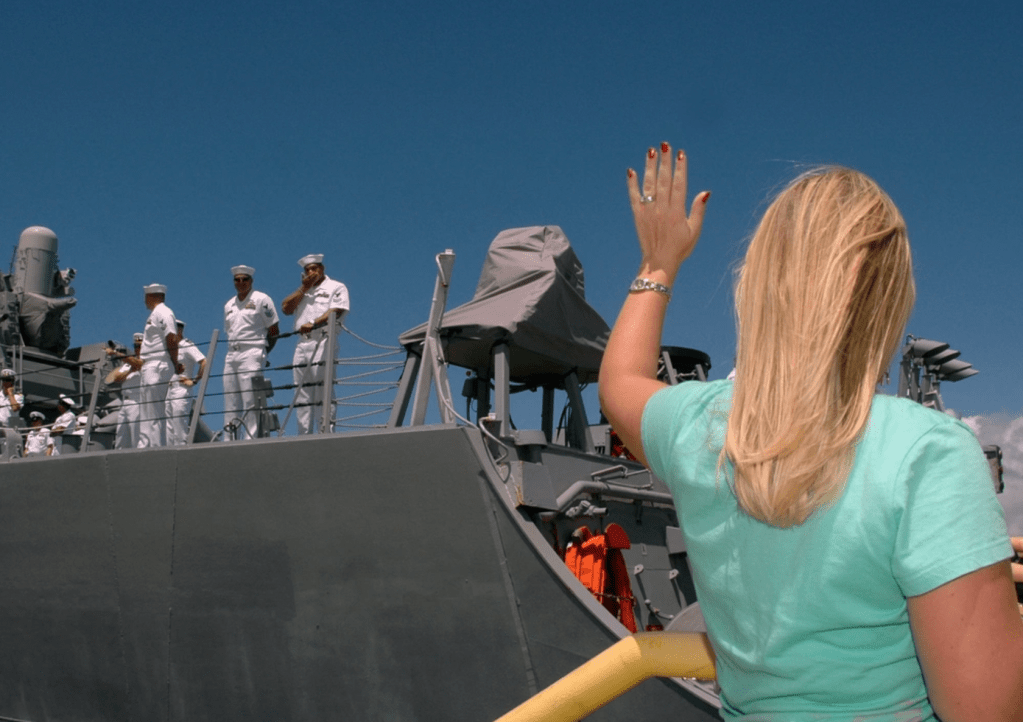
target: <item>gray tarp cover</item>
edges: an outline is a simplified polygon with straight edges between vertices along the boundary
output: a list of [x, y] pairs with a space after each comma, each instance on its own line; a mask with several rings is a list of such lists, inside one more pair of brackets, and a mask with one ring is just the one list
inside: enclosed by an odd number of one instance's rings
[[[559, 226], [534, 226], [503, 231], [492, 242], [472, 301], [445, 312], [440, 332], [447, 362], [470, 369], [490, 369], [492, 346], [503, 340], [509, 343], [512, 379], [516, 381], [534, 381], [543, 376], [563, 376], [574, 369], [582, 382], [595, 380], [610, 331], [604, 320], [585, 300], [583, 268]], [[400, 344], [407, 347], [422, 343], [425, 331], [425, 324], [400, 334]]]

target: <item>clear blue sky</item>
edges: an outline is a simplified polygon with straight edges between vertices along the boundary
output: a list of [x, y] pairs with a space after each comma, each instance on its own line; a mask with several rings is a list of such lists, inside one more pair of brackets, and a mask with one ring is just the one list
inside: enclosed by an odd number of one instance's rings
[[[585, 265], [590, 301], [611, 324], [639, 260], [624, 186], [627, 166], [640, 167], [646, 147], [665, 139], [688, 150], [694, 191], [713, 190], [702, 240], [677, 283], [665, 342], [705, 349], [713, 358], [712, 379], [726, 375], [734, 352], [730, 271], [769, 192], [808, 164], [841, 163], [866, 171], [887, 189], [908, 219], [920, 293], [910, 332], [951, 342], [982, 374], [943, 389], [947, 404], [965, 413], [1023, 414], [1023, 343], [1017, 287], [1022, 264], [1023, 9], [1019, 3], [605, 2], [428, 3], [424, 2], [22, 2], [0, 3], [0, 243], [12, 250], [22, 229], [35, 223], [53, 228], [61, 240], [61, 265], [78, 269], [72, 343], [130, 339], [146, 318], [140, 286], [157, 280], [170, 286], [168, 302], [196, 340], [208, 339], [232, 290], [230, 265], [255, 265], [257, 287], [279, 300], [298, 285], [297, 258], [312, 251], [326, 254], [327, 273], [349, 285], [353, 308], [347, 324], [357, 333], [384, 344], [425, 319], [434, 279], [433, 255], [447, 247], [457, 251], [452, 305], [470, 298], [489, 241], [505, 227], [560, 224]], [[286, 364], [291, 344], [272, 358]]]

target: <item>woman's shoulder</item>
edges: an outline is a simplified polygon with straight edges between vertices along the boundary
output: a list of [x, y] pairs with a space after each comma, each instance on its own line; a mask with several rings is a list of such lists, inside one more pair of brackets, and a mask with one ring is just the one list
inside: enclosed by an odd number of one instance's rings
[[979, 441], [971, 428], [957, 418], [908, 400], [889, 396], [877, 396], [873, 402], [867, 427], [857, 448], [856, 465], [870, 472], [873, 476], [888, 479], [896, 496], [915, 493], [925, 487], [936, 494], [935, 488], [948, 489], [955, 487], [980, 489], [993, 492], [988, 464]]
[[672, 386], [668, 386], [655, 394], [651, 401], [657, 397], [662, 397], [660, 401], [673, 404], [726, 401], [730, 403], [734, 381], [728, 380], [718, 380], [705, 382], [695, 381], [688, 381]]
[[931, 435], [937, 435], [976, 441], [976, 437], [968, 425], [954, 417], [910, 400], [882, 394], [877, 394], [873, 400], [866, 433], [889, 443], [913, 444], [922, 438]]
[[643, 414], [644, 435], [649, 431], [658, 431], [668, 437], [676, 437], [679, 431], [684, 429], [691, 433], [704, 434], [703, 427], [714, 419], [724, 424], [731, 404], [733, 383], [729, 380], [707, 382], [689, 381], [662, 389], [653, 395], [648, 401]]

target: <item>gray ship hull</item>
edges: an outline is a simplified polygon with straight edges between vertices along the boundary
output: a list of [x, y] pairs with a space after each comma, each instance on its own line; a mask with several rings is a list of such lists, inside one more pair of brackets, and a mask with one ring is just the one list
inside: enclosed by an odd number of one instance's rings
[[[6, 464], [0, 477], [0, 564], [5, 579], [0, 614], [0, 717], [26, 721], [209, 720], [486, 720], [496, 718], [628, 633], [571, 575], [537, 525], [515, 505], [476, 428], [438, 425], [339, 435], [272, 439], [138, 451], [104, 451]], [[596, 720], [716, 719], [711, 697], [673, 680], [650, 680], [592, 716]], [[543, 466], [569, 483], [610, 462], [590, 454], [561, 449]], [[643, 533], [641, 519], [628, 530], [635, 542]]]

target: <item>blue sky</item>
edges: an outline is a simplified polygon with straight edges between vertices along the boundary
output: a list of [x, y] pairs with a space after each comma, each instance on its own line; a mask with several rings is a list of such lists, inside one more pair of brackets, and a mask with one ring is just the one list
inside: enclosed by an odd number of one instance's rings
[[[908, 331], [951, 342], [981, 375], [943, 388], [946, 403], [966, 414], [1023, 414], [1023, 340], [1016, 289], [1021, 264], [1023, 120], [1023, 10], [1018, 3], [766, 3], [534, 2], [465, 4], [445, 2], [42, 2], [0, 4], [0, 242], [12, 250], [22, 229], [34, 223], [51, 227], [61, 239], [61, 265], [77, 268], [73, 344], [114, 338], [126, 343], [146, 318], [140, 286], [157, 280], [170, 286], [168, 301], [195, 340], [208, 340], [232, 288], [229, 268], [238, 262], [256, 266], [256, 286], [279, 301], [297, 286], [300, 255], [324, 252], [328, 274], [348, 284], [354, 306], [347, 324], [360, 335], [383, 344], [425, 319], [434, 281], [433, 255], [447, 247], [457, 253], [451, 304], [469, 300], [489, 241], [503, 228], [560, 224], [586, 268], [588, 299], [611, 324], [639, 261], [625, 190], [625, 168], [640, 166], [645, 148], [662, 140], [687, 148], [693, 191], [713, 191], [701, 244], [680, 275], [664, 341], [710, 352], [715, 379], [728, 373], [734, 348], [730, 272], [770, 192], [808, 165], [839, 162], [871, 174], [888, 190], [907, 218], [915, 253], [919, 300]], [[271, 360], [287, 364], [291, 347], [286, 341]]]

